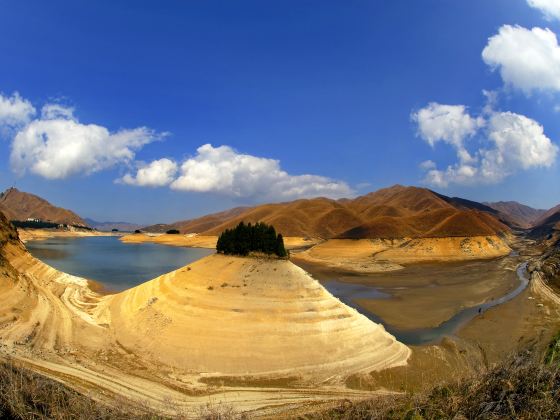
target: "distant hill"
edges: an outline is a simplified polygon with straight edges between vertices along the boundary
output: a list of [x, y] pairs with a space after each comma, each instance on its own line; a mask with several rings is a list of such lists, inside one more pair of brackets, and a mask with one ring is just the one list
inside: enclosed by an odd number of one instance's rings
[[463, 236], [494, 235], [509, 230], [507, 216], [496, 210], [483, 204], [458, 198], [447, 197], [424, 188], [400, 186], [396, 185], [352, 199], [333, 200], [326, 198], [305, 199], [282, 203], [267, 204], [246, 208], [241, 207], [191, 220], [180, 221], [169, 225], [156, 225], [143, 229], [147, 231], [163, 231], [173, 228], [185, 233], [197, 233], [205, 235], [217, 235], [227, 228], [232, 228], [242, 221], [254, 223], [260, 221], [272, 225], [285, 236], [294, 236], [328, 238], [379, 238]]
[[543, 239], [553, 234], [556, 234], [556, 236], [560, 236], [560, 204], [544, 213], [535, 223], [535, 225], [530, 232], [530, 236], [536, 239]]
[[43, 199], [35, 195], [20, 191], [15, 188], [10, 188], [0, 195], [0, 209], [6, 216], [10, 220], [14, 220], [25, 221], [31, 218], [55, 223], [72, 225], [77, 226], [87, 226], [87, 222], [75, 213], [69, 210], [55, 206]]
[[516, 223], [521, 227], [525, 228], [529, 228], [535, 224], [539, 218], [541, 218], [546, 212], [547, 210], [537, 209], [521, 204], [515, 201], [501, 201], [499, 202], [488, 202], [484, 204], [502, 213], [507, 215]]
[[236, 216], [242, 213], [248, 209], [248, 207], [238, 207], [229, 210], [204, 216], [199, 218], [168, 224], [158, 224], [144, 227], [142, 230], [145, 232], [154, 233], [163, 233], [170, 229], [177, 229], [183, 232], [202, 232], [212, 228], [220, 224], [224, 221]]
[[552, 216], [560, 212], [560, 204], [548, 210], [538, 218], [535, 222], [535, 226], [540, 225], [544, 223]]
[[142, 229], [143, 226], [141, 225], [125, 222], [99, 222], [89, 218], [85, 218], [85, 222], [91, 227], [97, 230], [102, 231], [110, 231], [114, 229], [125, 232], [133, 232], [136, 230]]

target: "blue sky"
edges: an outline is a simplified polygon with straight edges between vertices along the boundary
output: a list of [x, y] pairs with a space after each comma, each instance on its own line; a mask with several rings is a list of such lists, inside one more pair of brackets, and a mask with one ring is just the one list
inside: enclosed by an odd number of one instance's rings
[[[0, 189], [14, 185], [96, 220], [123, 220], [141, 223], [169, 222], [241, 205], [318, 195], [340, 196], [364, 193], [396, 183], [427, 186], [443, 193], [482, 201], [515, 200], [544, 209], [560, 203], [560, 171], [556, 155], [560, 137], [560, 60], [551, 37], [560, 32], [560, 21], [550, 0], [535, 0], [532, 8], [526, 0], [410, 1], [80, 1], [0, 0], [0, 89], [5, 107], [19, 107], [1, 128], [2, 109], [0, 105]], [[526, 67], [537, 60], [519, 61], [520, 50], [528, 54], [546, 40], [551, 50], [545, 70]], [[489, 103], [482, 90], [494, 92], [495, 100]], [[462, 149], [468, 150], [469, 158], [459, 157]], [[551, 32], [532, 32], [534, 27]]]

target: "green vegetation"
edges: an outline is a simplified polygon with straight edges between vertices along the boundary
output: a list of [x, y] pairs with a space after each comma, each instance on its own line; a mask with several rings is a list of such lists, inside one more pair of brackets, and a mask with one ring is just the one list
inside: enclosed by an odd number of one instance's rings
[[555, 364], [560, 366], [560, 332], [555, 335], [555, 336], [549, 345], [545, 357], [545, 363], [550, 365]]
[[171, 230], [167, 230], [166, 233], [167, 234], [180, 234], [180, 231], [176, 229], [169, 229]]
[[177, 406], [169, 402], [166, 408], [170, 411], [170, 415], [164, 416], [156, 412], [141, 401], [135, 401], [119, 396], [108, 396], [102, 401], [77, 392], [66, 385], [42, 375], [16, 365], [9, 360], [0, 362], [0, 419], [43, 420], [51, 419], [62, 420], [164, 420], [194, 418], [205, 420], [234, 420], [245, 418], [238, 413], [229, 405], [221, 403], [209, 403], [188, 409]]
[[289, 256], [285, 248], [283, 238], [281, 234], [277, 234], [273, 226], [259, 222], [254, 225], [241, 222], [238, 226], [232, 229], [226, 229], [219, 237], [216, 248], [217, 252], [229, 255], [236, 255], [247, 256], [250, 252], [262, 253], [270, 255], [275, 255], [282, 258]]
[[55, 229], [60, 227], [65, 228], [71, 227], [89, 231], [93, 230], [92, 228], [85, 226], [72, 225], [62, 224], [45, 221], [30, 221], [32, 220], [27, 221], [11, 220], [11, 223], [17, 228], [42, 229]]

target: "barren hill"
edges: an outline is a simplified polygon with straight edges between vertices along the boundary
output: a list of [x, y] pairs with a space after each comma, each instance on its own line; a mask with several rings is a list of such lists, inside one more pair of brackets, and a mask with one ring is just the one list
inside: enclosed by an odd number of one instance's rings
[[427, 237], [458, 236], [475, 236], [494, 235], [510, 229], [503, 223], [507, 218], [501, 213], [483, 204], [457, 198], [446, 197], [424, 188], [396, 185], [352, 199], [334, 200], [326, 198], [305, 199], [282, 203], [266, 204], [248, 208], [238, 208], [196, 219], [146, 228], [147, 231], [163, 231], [170, 228], [177, 228], [183, 233], [198, 233], [204, 235], [219, 235], [224, 229], [233, 227], [242, 221], [254, 223], [260, 221], [273, 225], [285, 236], [325, 238], [346, 238], [351, 239], [374, 238]]
[[543, 239], [550, 235], [554, 233], [560, 233], [560, 204], [547, 212], [536, 222], [534, 227], [530, 230], [530, 236], [537, 239]]
[[538, 209], [533, 208], [514, 201], [502, 201], [498, 202], [488, 202], [484, 204], [502, 213], [507, 215], [521, 227], [528, 228], [534, 225], [536, 221], [546, 213], [546, 210]]
[[15, 188], [10, 188], [0, 195], [0, 209], [6, 216], [10, 220], [20, 220], [24, 221], [29, 218], [33, 218], [56, 223], [80, 226], [87, 226], [87, 224], [80, 216], [69, 210], [55, 206], [43, 199], [30, 193], [22, 192]]

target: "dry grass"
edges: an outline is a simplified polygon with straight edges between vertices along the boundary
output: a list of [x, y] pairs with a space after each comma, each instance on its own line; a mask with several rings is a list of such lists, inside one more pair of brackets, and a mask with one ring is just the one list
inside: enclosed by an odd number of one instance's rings
[[[425, 394], [396, 396], [391, 398], [379, 398], [358, 403], [346, 402], [331, 410], [308, 418], [319, 419], [492, 419], [512, 418], [519, 419], [551, 419], [560, 418], [560, 364], [557, 358], [549, 356], [555, 350], [549, 350], [544, 359], [536, 356], [529, 351], [524, 352], [511, 358], [494, 368], [468, 380], [437, 387]], [[560, 336], [549, 347], [558, 351]]]
[[147, 412], [143, 407], [135, 407], [130, 403], [122, 401], [118, 404], [119, 408], [111, 407], [96, 401], [69, 388], [63, 384], [27, 370], [16, 366], [10, 362], [0, 362], [0, 418], [23, 419], [52, 419], [63, 420], [76, 418], [89, 420], [112, 419], [155, 419], [162, 418]]
[[75, 419], [86, 420], [107, 420], [111, 419], [122, 420], [153, 420], [197, 418], [205, 420], [239, 420], [247, 418], [234, 409], [231, 405], [219, 403], [209, 403], [191, 409], [187, 412], [176, 407], [171, 401], [166, 410], [174, 414], [170, 417], [162, 416], [140, 402], [131, 401], [121, 397], [117, 397], [108, 405], [73, 390], [61, 383], [23, 368], [17, 366], [11, 362], [0, 362], [0, 419], [7, 419], [35, 420], [42, 419], [71, 420]]

